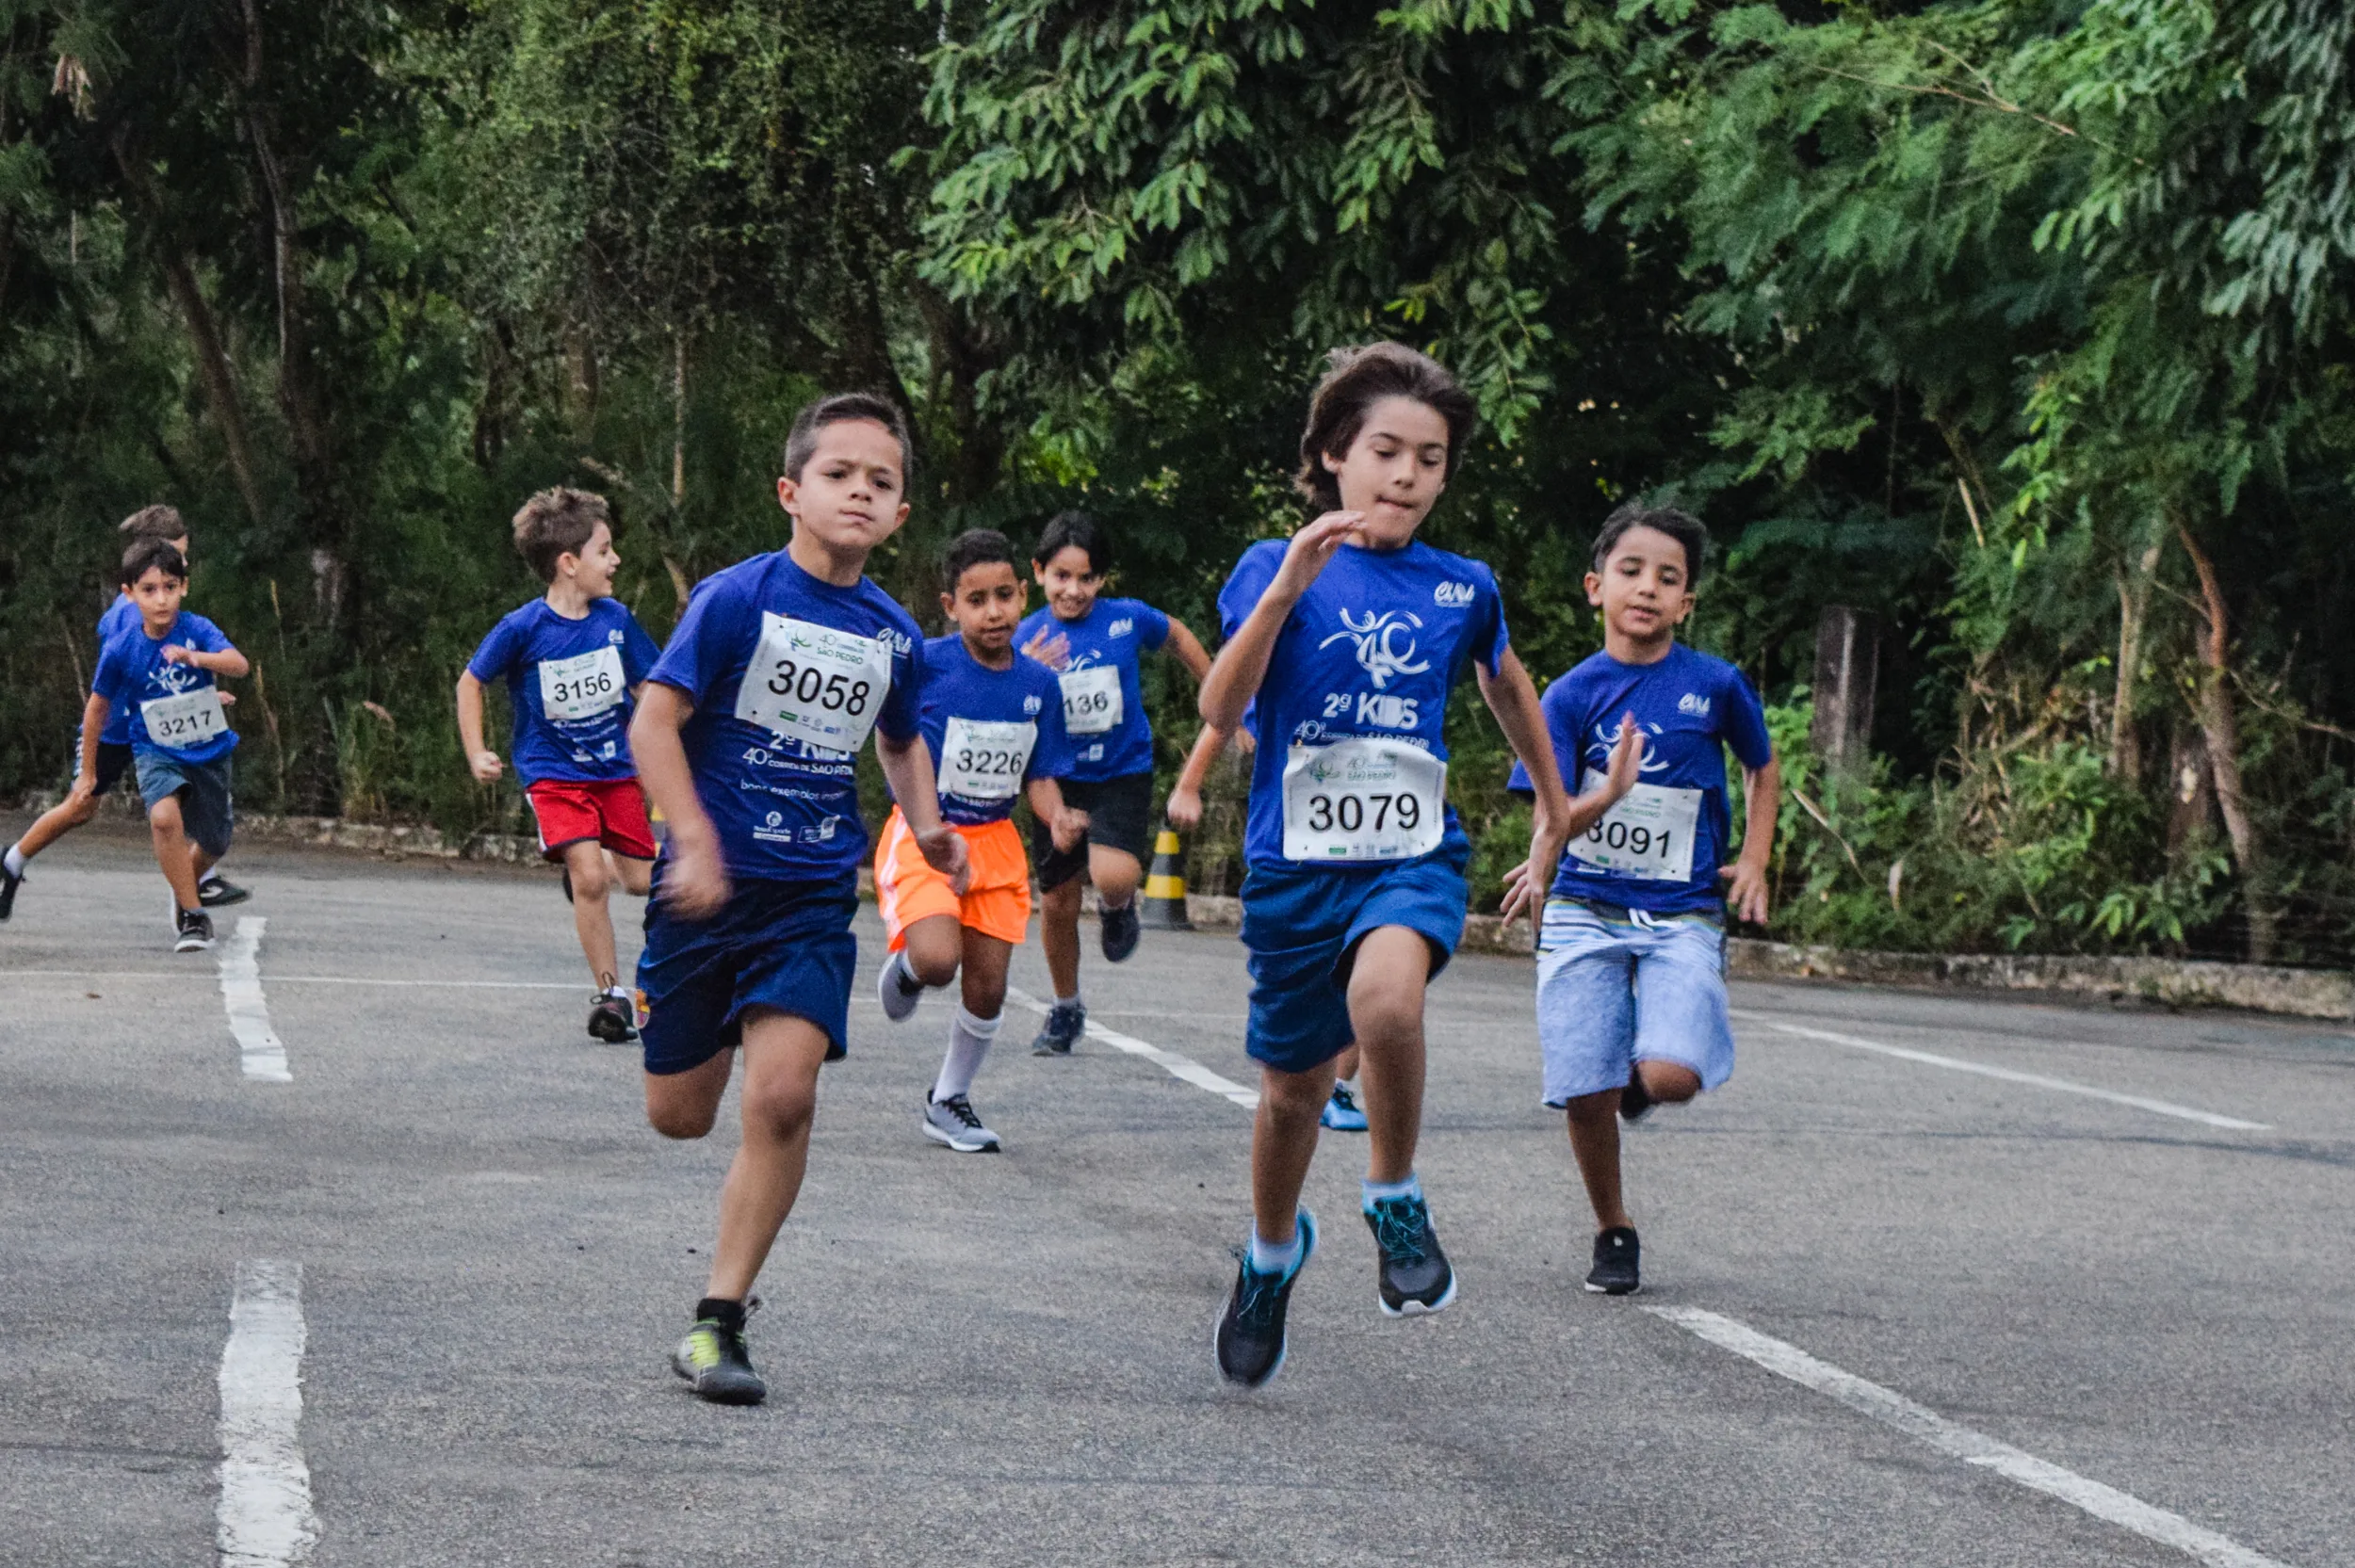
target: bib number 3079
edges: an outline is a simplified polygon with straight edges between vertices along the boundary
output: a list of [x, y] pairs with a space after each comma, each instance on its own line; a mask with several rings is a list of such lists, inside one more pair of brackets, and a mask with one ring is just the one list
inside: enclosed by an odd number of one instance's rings
[[1418, 748], [1377, 739], [1355, 739], [1317, 748], [1294, 748], [1287, 762], [1283, 782], [1284, 853], [1289, 860], [1332, 863], [1410, 859], [1437, 849], [1444, 833], [1445, 764]]
[[847, 753], [860, 750], [872, 729], [891, 679], [891, 652], [885, 641], [764, 611], [760, 639], [739, 687], [734, 716], [787, 738]]
[[1568, 843], [1567, 853], [1587, 869], [1646, 880], [1687, 881], [1691, 879], [1694, 847], [1702, 791], [1697, 789], [1665, 787], [1638, 783], [1588, 831]]
[[608, 645], [569, 658], [541, 660], [537, 666], [544, 714], [554, 721], [577, 721], [596, 717], [622, 703], [625, 689], [624, 671], [618, 649]]

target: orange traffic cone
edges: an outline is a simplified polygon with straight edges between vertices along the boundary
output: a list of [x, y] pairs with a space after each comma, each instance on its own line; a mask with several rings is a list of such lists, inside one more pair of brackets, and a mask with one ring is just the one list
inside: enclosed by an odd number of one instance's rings
[[1187, 913], [1181, 840], [1176, 831], [1164, 825], [1158, 834], [1154, 856], [1142, 894], [1141, 925], [1156, 929], [1192, 930]]

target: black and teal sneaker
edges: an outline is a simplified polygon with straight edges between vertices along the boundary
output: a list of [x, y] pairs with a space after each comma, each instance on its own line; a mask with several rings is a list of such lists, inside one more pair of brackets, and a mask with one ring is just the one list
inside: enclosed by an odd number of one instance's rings
[[1214, 1342], [1219, 1369], [1227, 1381], [1257, 1389], [1270, 1381], [1280, 1369], [1287, 1356], [1286, 1318], [1291, 1289], [1315, 1250], [1316, 1229], [1312, 1215], [1303, 1209], [1296, 1218], [1302, 1252], [1290, 1269], [1280, 1274], [1260, 1273], [1251, 1267], [1247, 1246], [1240, 1260], [1237, 1278], [1216, 1329]]
[[759, 1304], [756, 1297], [730, 1314], [720, 1309], [736, 1304], [706, 1301], [698, 1304], [698, 1319], [671, 1358], [674, 1372], [690, 1382], [696, 1395], [708, 1402], [734, 1405], [755, 1405], [766, 1399], [766, 1384], [750, 1363], [743, 1333], [743, 1321]]
[[1363, 1213], [1380, 1253], [1377, 1277], [1378, 1298], [1382, 1313], [1392, 1317], [1438, 1312], [1454, 1301], [1457, 1281], [1429, 1221], [1427, 1204], [1421, 1196], [1408, 1195], [1378, 1200]]

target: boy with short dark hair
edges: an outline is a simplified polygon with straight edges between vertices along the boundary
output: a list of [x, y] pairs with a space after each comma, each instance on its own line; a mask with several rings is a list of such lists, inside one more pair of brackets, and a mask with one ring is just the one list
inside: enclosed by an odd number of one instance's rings
[[[1708, 539], [1698, 521], [1677, 509], [1628, 504], [1605, 520], [1585, 582], [1589, 602], [1602, 611], [1604, 647], [1549, 687], [1540, 703], [1564, 778], [1591, 785], [1576, 801], [1609, 805], [1570, 837], [1556, 868], [1519, 866], [1510, 880], [1524, 894], [1550, 879], [1539, 941], [1537, 1008], [1546, 1104], [1566, 1110], [1568, 1136], [1599, 1225], [1586, 1289], [1617, 1296], [1640, 1288], [1640, 1242], [1622, 1204], [1617, 1119], [1634, 1122], [1659, 1102], [1683, 1103], [1730, 1077], [1734, 1055], [1723, 974], [1726, 914], [1762, 923], [1767, 914], [1767, 874], [1779, 800], [1779, 775], [1759, 699], [1736, 667], [1677, 642], [1674, 630], [1692, 613]], [[1730, 747], [1745, 768], [1746, 823], [1739, 856], [1730, 859], [1725, 750]]]
[[619, 984], [615, 939], [607, 903], [612, 881], [642, 897], [657, 849], [626, 738], [632, 701], [659, 653], [628, 608], [611, 596], [618, 560], [606, 500], [592, 493], [559, 486], [533, 495], [512, 519], [514, 546], [547, 586], [545, 593], [506, 616], [484, 639], [457, 683], [458, 723], [473, 777], [493, 783], [503, 773], [502, 760], [484, 743], [482, 685], [503, 677], [513, 714], [512, 750], [537, 820], [544, 859], [561, 863], [577, 934], [595, 986], [586, 1029], [593, 1039], [619, 1043], [638, 1039], [632, 994]]
[[227, 723], [216, 675], [244, 676], [251, 664], [206, 618], [182, 610], [188, 572], [182, 553], [163, 540], [135, 542], [122, 559], [122, 587], [137, 607], [138, 619], [117, 629], [101, 653], [83, 722], [83, 773], [95, 778], [99, 740], [117, 709], [131, 713], [131, 742], [142, 798], [147, 807], [155, 856], [175, 898], [175, 952], [209, 949], [215, 933], [200, 903], [199, 880], [229, 849], [234, 820], [231, 757], [238, 738]]
[[747, 1404], [764, 1399], [767, 1387], [751, 1365], [742, 1334], [753, 1285], [802, 1185], [821, 1062], [845, 1055], [859, 866], [868, 843], [855, 784], [855, 755], [869, 737], [918, 852], [961, 893], [966, 882], [966, 841], [943, 821], [917, 705], [923, 663], [920, 631], [905, 610], [863, 574], [869, 554], [906, 520], [910, 445], [897, 406], [882, 397], [853, 393], [822, 398], [801, 411], [788, 437], [776, 494], [794, 524], [787, 547], [718, 573], [701, 583], [645, 686], [629, 737], [646, 788], [671, 825], [656, 871], [639, 971], [648, 1119], [666, 1137], [698, 1139], [711, 1131], [737, 1057], [744, 1059], [740, 1141], [724, 1185], [707, 1285], [672, 1366], [707, 1401]]
[[[132, 768], [131, 712], [120, 706], [113, 711], [95, 750], [95, 771], [84, 768], [82, 737], [77, 734], [72, 752], [73, 780], [66, 798], [37, 819], [15, 844], [0, 854], [0, 920], [9, 919], [28, 862], [55, 841], [95, 818], [101, 802]], [[117, 528], [132, 543], [159, 540], [171, 544], [186, 559], [189, 551], [189, 531], [177, 509], [157, 503], [141, 509], [123, 520]], [[101, 650], [121, 629], [138, 622], [139, 616], [132, 600], [121, 589], [98, 622], [96, 639]], [[216, 869], [206, 871], [198, 887], [201, 906], [206, 909], [243, 902], [250, 896], [247, 890], [227, 882]]]

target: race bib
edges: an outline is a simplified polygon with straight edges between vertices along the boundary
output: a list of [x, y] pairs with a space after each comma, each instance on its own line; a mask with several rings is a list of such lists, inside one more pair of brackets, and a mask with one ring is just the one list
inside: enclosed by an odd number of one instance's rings
[[1663, 787], [1638, 783], [1585, 833], [1570, 841], [1567, 853], [1586, 869], [1646, 880], [1689, 881], [1702, 793], [1701, 789]]
[[1013, 799], [1020, 787], [1036, 738], [1037, 725], [1030, 721], [984, 721], [950, 717], [945, 728], [937, 787], [940, 794], [970, 800], [1000, 800]]
[[1293, 861], [1362, 862], [1409, 859], [1436, 849], [1443, 837], [1446, 765], [1422, 750], [1387, 739], [1358, 738], [1317, 748], [1294, 747], [1288, 759], [1283, 779], [1284, 855]]
[[1065, 729], [1072, 735], [1096, 735], [1111, 731], [1121, 723], [1125, 711], [1119, 666], [1106, 665], [1067, 671], [1058, 677], [1063, 697]]
[[891, 654], [888, 642], [763, 611], [761, 636], [739, 687], [734, 716], [783, 736], [836, 752], [856, 752], [869, 736], [891, 681]]
[[152, 743], [173, 750], [193, 750], [227, 733], [224, 708], [217, 687], [206, 686], [176, 696], [142, 702], [139, 711]]
[[609, 645], [568, 658], [541, 660], [537, 665], [544, 715], [551, 720], [575, 721], [593, 718], [621, 703], [626, 688], [619, 649]]

